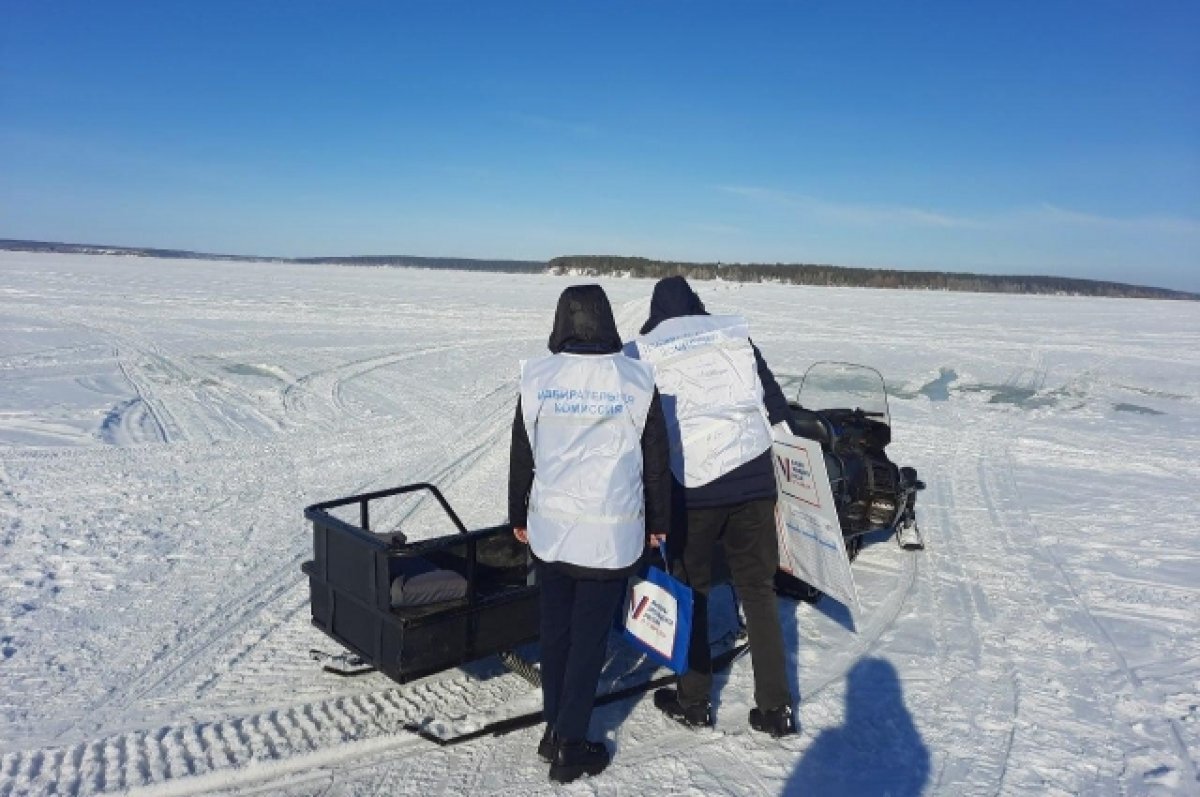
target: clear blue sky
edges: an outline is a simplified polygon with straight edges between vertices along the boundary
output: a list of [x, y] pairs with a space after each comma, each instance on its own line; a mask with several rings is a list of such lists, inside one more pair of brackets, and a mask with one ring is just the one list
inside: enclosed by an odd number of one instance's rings
[[561, 254], [604, 253], [691, 260], [789, 262], [1077, 276], [1200, 291], [1200, 4], [1191, 0], [1040, 2], [721, 2], [303, 2], [75, 2], [0, 0], [0, 237], [281, 255], [398, 254], [544, 259]]

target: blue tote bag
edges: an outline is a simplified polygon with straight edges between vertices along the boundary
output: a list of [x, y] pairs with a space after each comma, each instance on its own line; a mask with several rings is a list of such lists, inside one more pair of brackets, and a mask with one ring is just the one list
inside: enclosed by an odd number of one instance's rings
[[[622, 617], [623, 637], [652, 660], [679, 674], [688, 669], [688, 654], [693, 614], [693, 596], [690, 588], [670, 575], [662, 568], [650, 564], [643, 574], [630, 578], [627, 597]], [[666, 547], [664, 542], [658, 549], [666, 565]]]

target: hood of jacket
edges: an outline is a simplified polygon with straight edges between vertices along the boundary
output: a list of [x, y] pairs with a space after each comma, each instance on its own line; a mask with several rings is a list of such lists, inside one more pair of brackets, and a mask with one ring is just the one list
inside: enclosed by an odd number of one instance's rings
[[701, 299], [682, 276], [672, 276], [661, 280], [654, 286], [650, 307], [649, 317], [640, 330], [640, 334], [646, 334], [650, 332], [662, 322], [668, 319], [683, 316], [708, 314]]
[[559, 298], [552, 331], [548, 341], [548, 348], [553, 353], [605, 354], [619, 352], [622, 344], [609, 301], [602, 287], [598, 285], [579, 285], [566, 288]]

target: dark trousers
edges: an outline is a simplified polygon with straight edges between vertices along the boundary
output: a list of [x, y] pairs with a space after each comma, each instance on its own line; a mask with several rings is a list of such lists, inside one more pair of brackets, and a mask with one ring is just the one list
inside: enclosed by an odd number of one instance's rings
[[546, 722], [563, 740], [576, 741], [586, 738], [599, 676], [605, 660], [609, 631], [626, 586], [626, 579], [598, 580], [577, 579], [548, 564], [539, 561], [541, 678]]
[[673, 527], [670, 539], [672, 544], [682, 537], [681, 574], [693, 590], [694, 611], [689, 653], [689, 670], [679, 678], [679, 698], [682, 705], [691, 706], [711, 700], [712, 678], [708, 631], [708, 597], [712, 583], [713, 553], [718, 542], [722, 545], [734, 585], [745, 612], [755, 683], [755, 702], [759, 708], [766, 710], [793, 703], [787, 680], [785, 653], [773, 583], [779, 560], [774, 514], [775, 500], [759, 499], [729, 506], [686, 510], [686, 529]]

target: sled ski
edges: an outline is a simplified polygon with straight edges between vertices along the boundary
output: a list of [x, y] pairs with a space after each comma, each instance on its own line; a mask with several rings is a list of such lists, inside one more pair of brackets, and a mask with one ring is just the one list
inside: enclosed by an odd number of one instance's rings
[[[462, 734], [444, 737], [430, 731], [429, 727], [434, 721], [431, 717], [420, 723], [409, 723], [403, 726], [405, 730], [442, 747], [456, 745], [486, 736], [499, 736], [539, 724], [544, 720], [542, 710], [537, 710], [496, 721]], [[606, 705], [648, 692], [653, 689], [673, 682], [677, 676], [670, 673], [597, 696], [593, 706]], [[712, 667], [714, 674], [726, 670], [749, 650], [749, 643], [743, 642], [712, 658]]]
[[917, 524], [913, 522], [899, 529], [896, 536], [897, 542], [902, 549], [912, 551], [924, 549], [924, 544]]
[[925, 489], [925, 483], [917, 477], [916, 469], [905, 467], [900, 470], [902, 482], [905, 488], [905, 503], [903, 512], [897, 526], [896, 540], [902, 549], [911, 551], [924, 549], [923, 539], [916, 521], [915, 504], [916, 492]]
[[324, 672], [343, 677], [353, 677], [375, 672], [376, 668], [359, 656], [354, 654], [346, 653], [332, 654], [315, 648], [310, 650], [310, 656], [312, 660], [321, 663]]

